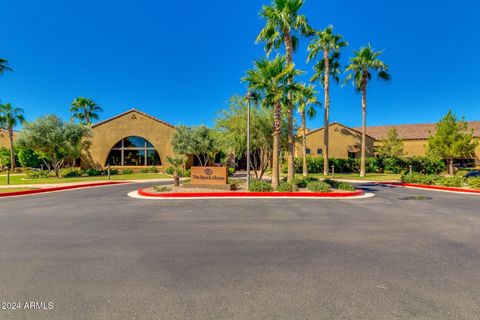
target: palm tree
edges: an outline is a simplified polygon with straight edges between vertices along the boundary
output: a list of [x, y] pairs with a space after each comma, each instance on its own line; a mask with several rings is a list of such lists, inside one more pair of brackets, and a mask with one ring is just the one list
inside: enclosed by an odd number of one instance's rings
[[346, 72], [348, 72], [345, 82], [352, 81], [357, 91], [362, 93], [362, 135], [360, 176], [365, 178], [366, 172], [366, 168], [365, 164], [366, 156], [366, 120], [367, 98], [367, 87], [368, 83], [372, 78], [372, 72], [376, 72], [380, 80], [387, 81], [391, 79], [391, 75], [388, 72], [388, 66], [382, 61], [377, 58], [384, 52], [382, 51], [375, 51], [368, 43], [368, 46], [360, 48], [360, 51], [354, 51], [354, 57], [350, 58], [349, 64], [346, 68]]
[[174, 177], [174, 184], [177, 188], [180, 184], [179, 170], [184, 166], [186, 161], [186, 157], [183, 155], [176, 155], [171, 157], [169, 156], [166, 157], [167, 161], [173, 166], [174, 170], [173, 179]]
[[339, 74], [341, 73], [341, 69], [339, 61], [340, 55], [340, 49], [348, 45], [348, 42], [342, 40], [342, 36], [333, 33], [333, 26], [329, 26], [325, 30], [316, 32], [316, 36], [308, 47], [309, 55], [307, 61], [316, 58], [319, 53], [323, 53], [323, 59], [319, 60], [314, 67], [315, 72], [311, 80], [312, 83], [322, 78], [321, 82], [324, 89], [324, 148], [323, 152], [324, 162], [324, 174], [326, 177], [329, 173], [329, 122], [330, 100], [330, 76], [334, 79], [337, 84], [339, 81]]
[[316, 108], [314, 107], [321, 105], [317, 98], [318, 91], [317, 93], [314, 86], [310, 85], [309, 86], [301, 85], [298, 91], [295, 92], [294, 97], [296, 104], [297, 102], [298, 110], [301, 116], [302, 126], [302, 138], [303, 172], [303, 176], [307, 176], [308, 174], [306, 147], [306, 120], [307, 114], [310, 120], [315, 117], [316, 113]]
[[78, 97], [73, 101], [71, 105], [70, 112], [72, 112], [72, 118], [76, 119], [80, 122], [87, 125], [91, 125], [92, 120], [99, 120], [99, 113], [104, 111], [96, 102], [89, 98], [82, 97]]
[[[266, 20], [266, 25], [260, 32], [257, 38], [257, 42], [265, 42], [265, 49], [268, 56], [273, 49], [279, 50], [284, 43], [286, 54], [286, 61], [287, 65], [293, 64], [293, 53], [298, 46], [299, 39], [296, 34], [308, 36], [313, 35], [313, 28], [310, 27], [305, 16], [298, 13], [304, 3], [304, 0], [273, 0], [271, 6], [263, 6], [262, 10], [260, 15]], [[288, 135], [287, 159], [288, 165], [288, 181], [292, 181], [294, 174], [294, 154], [293, 109], [292, 92], [288, 92], [287, 101]], [[293, 84], [294, 78], [288, 80], [289, 85]]]
[[0, 74], [1, 76], [4, 72], [8, 71], [12, 72], [13, 70], [8, 65], [8, 61], [6, 59], [2, 58], [0, 58]]
[[279, 185], [279, 169], [280, 141], [282, 117], [282, 102], [285, 101], [285, 97], [290, 90], [294, 89], [295, 84], [289, 84], [289, 80], [301, 72], [296, 70], [292, 64], [287, 64], [284, 57], [278, 56], [273, 60], [262, 59], [254, 62], [254, 68], [248, 71], [242, 81], [248, 82], [250, 90], [260, 97], [263, 106], [269, 107], [273, 107], [273, 116], [274, 120], [273, 129], [273, 144], [272, 167], [272, 187], [275, 188]]
[[5, 104], [0, 104], [0, 126], [8, 132], [10, 143], [10, 151], [11, 169], [14, 170], [16, 166], [15, 159], [14, 144], [13, 137], [14, 133], [13, 129], [19, 124], [23, 123], [25, 119], [23, 115], [24, 110], [20, 108], [15, 108], [9, 103]]

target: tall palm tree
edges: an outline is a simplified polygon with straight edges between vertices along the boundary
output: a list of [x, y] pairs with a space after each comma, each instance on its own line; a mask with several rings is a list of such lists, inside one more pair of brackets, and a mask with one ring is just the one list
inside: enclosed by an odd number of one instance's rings
[[[287, 65], [293, 64], [293, 53], [298, 46], [299, 39], [297, 35], [303, 35], [308, 36], [313, 35], [313, 28], [310, 27], [305, 16], [298, 13], [304, 3], [304, 0], [273, 0], [270, 6], [263, 6], [260, 16], [266, 20], [266, 25], [260, 32], [257, 38], [257, 42], [265, 42], [265, 49], [268, 56], [273, 49], [279, 50], [283, 43], [285, 47]], [[292, 92], [288, 92], [287, 101], [288, 135], [287, 159], [288, 165], [288, 181], [292, 181], [294, 176], [294, 143], [293, 120], [293, 112], [294, 110], [292, 98]], [[290, 77], [288, 84], [293, 85], [294, 79]]]
[[0, 74], [1, 76], [4, 72], [8, 71], [12, 72], [13, 71], [12, 68], [9, 67], [8, 62], [6, 59], [2, 58], [0, 58]]
[[282, 115], [282, 104], [288, 92], [294, 88], [295, 84], [289, 84], [289, 80], [301, 72], [296, 70], [292, 64], [287, 64], [284, 57], [278, 56], [273, 60], [262, 59], [254, 62], [254, 68], [247, 71], [246, 76], [241, 80], [249, 83], [249, 89], [257, 95], [261, 100], [263, 106], [273, 108], [273, 116], [274, 120], [273, 129], [273, 144], [272, 167], [272, 187], [277, 188], [279, 184], [279, 164]]
[[329, 122], [330, 100], [330, 77], [332, 77], [337, 84], [339, 81], [339, 74], [341, 73], [341, 69], [339, 60], [340, 56], [340, 49], [348, 45], [348, 42], [342, 40], [342, 36], [333, 33], [333, 26], [329, 26], [325, 30], [316, 32], [315, 38], [313, 39], [308, 48], [309, 54], [307, 61], [316, 58], [319, 53], [323, 53], [323, 58], [317, 62], [314, 68], [315, 73], [310, 82], [314, 82], [320, 79], [324, 90], [324, 148], [323, 152], [324, 162], [324, 174], [325, 176], [329, 174]]
[[316, 112], [316, 107], [321, 105], [317, 98], [318, 93], [313, 85], [306, 86], [302, 84], [299, 89], [294, 93], [294, 99], [297, 104], [298, 111], [301, 115], [302, 127], [302, 144], [303, 176], [307, 176], [308, 172], [306, 146], [306, 121], [307, 115], [311, 119], [315, 118]]
[[77, 119], [78, 121], [87, 125], [91, 125], [92, 120], [99, 120], [99, 113], [104, 111], [96, 102], [89, 98], [82, 97], [78, 97], [73, 101], [71, 105], [70, 112], [72, 112], [72, 118]]
[[345, 82], [352, 81], [356, 90], [362, 93], [362, 135], [360, 176], [365, 178], [366, 172], [366, 168], [365, 164], [366, 156], [366, 120], [367, 98], [367, 87], [368, 83], [372, 78], [372, 74], [373, 72], [377, 73], [379, 79], [386, 81], [390, 80], [391, 76], [388, 72], [388, 66], [378, 58], [384, 51], [375, 51], [369, 43], [367, 47], [361, 47], [359, 51], [354, 51], [354, 57], [350, 58], [349, 64], [346, 68], [346, 72], [348, 72]]
[[20, 108], [15, 108], [9, 103], [5, 104], [0, 104], [0, 126], [8, 132], [10, 144], [10, 151], [11, 169], [14, 170], [16, 166], [15, 157], [13, 136], [15, 135], [13, 129], [18, 125], [24, 122], [24, 115], [23, 117], [24, 110]]

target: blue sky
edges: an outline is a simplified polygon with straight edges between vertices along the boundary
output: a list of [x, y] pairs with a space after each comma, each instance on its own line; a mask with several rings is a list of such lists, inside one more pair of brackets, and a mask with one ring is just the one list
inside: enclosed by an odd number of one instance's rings
[[[262, 5], [270, 1], [242, 0], [126, 1], [122, 0], [44, 1], [25, 0], [13, 1], [0, 0], [0, 9], [3, 13], [0, 22], [0, 56], [8, 59], [15, 72], [0, 77], [0, 100], [24, 108], [28, 121], [47, 113], [56, 113], [65, 119], [69, 118], [68, 107], [75, 96], [93, 97], [104, 109], [102, 120], [134, 107], [173, 124], [212, 124], [218, 110], [224, 107], [232, 94], [245, 93], [247, 87], [239, 81], [254, 59], [264, 56], [263, 46], [254, 41], [263, 24], [258, 14]], [[454, 3], [429, 0], [380, 1], [370, 0], [345, 0], [331, 1], [307, 0], [302, 11], [314, 28], [323, 28], [330, 24], [349, 41], [350, 46], [343, 51], [344, 64], [354, 50], [369, 42], [377, 49], [385, 49], [383, 58], [390, 66], [393, 79], [390, 83], [372, 82], [369, 89], [368, 121], [370, 125], [435, 122], [450, 109], [469, 120], [480, 120], [480, 65], [478, 61], [480, 22], [478, 15], [480, 4], [473, 0], [459, 0]], [[332, 94], [332, 120], [352, 126], [360, 125], [361, 99], [352, 86], [334, 87]], [[312, 64], [305, 64], [307, 40], [303, 40], [294, 58], [298, 67], [310, 75]], [[313, 128], [321, 126], [320, 116], [308, 124]]]

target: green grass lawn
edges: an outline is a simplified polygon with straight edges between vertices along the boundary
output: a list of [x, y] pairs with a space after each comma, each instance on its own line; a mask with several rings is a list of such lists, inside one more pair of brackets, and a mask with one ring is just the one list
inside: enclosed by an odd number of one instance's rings
[[[365, 177], [364, 178], [360, 177], [358, 173], [345, 174], [341, 173], [343, 174], [335, 174], [334, 177], [336, 179], [354, 180], [365, 181], [377, 181], [381, 182], [394, 181], [399, 181], [401, 176], [400, 174], [381, 174], [373, 173], [369, 174]], [[309, 174], [309, 176], [315, 176], [313, 177], [324, 178], [323, 174]], [[328, 178], [332, 178], [331, 174]], [[300, 175], [296, 175], [300, 177], [302, 176]]]
[[[107, 176], [85, 177], [61, 178], [47, 178], [33, 179], [23, 180], [26, 179], [25, 175], [10, 175], [10, 185], [37, 184], [43, 184], [66, 183], [78, 182], [99, 181], [108, 181]], [[136, 173], [132, 174], [111, 175], [111, 181], [120, 180], [143, 180], [162, 179], [171, 178], [167, 175], [162, 173]], [[1, 174], [0, 179], [0, 185], [6, 185], [6, 176]]]
[[0, 188], [0, 194], [3, 193], [15, 192], [22, 191], [33, 190], [36, 188]]

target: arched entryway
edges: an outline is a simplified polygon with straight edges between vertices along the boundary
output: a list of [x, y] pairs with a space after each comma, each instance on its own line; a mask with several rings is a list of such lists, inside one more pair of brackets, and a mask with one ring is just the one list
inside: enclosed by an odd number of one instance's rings
[[131, 136], [123, 139], [116, 143], [110, 151], [106, 161], [106, 165], [117, 166], [162, 166], [159, 154], [153, 145], [147, 140], [138, 136]]

